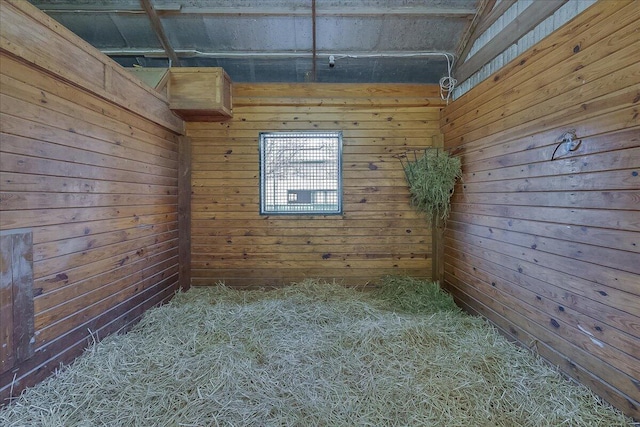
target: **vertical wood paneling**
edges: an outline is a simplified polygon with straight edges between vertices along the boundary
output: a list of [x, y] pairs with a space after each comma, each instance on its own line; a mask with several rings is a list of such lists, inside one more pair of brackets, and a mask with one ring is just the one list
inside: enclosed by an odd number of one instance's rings
[[[223, 123], [187, 123], [187, 134], [192, 140], [192, 281], [197, 285], [216, 283], [219, 279], [233, 286], [279, 285], [308, 277], [335, 279], [351, 285], [362, 285], [373, 282], [382, 275], [407, 273], [420, 277], [431, 277], [431, 229], [424, 218], [414, 212], [409, 204], [408, 190], [400, 162], [392, 155], [431, 146], [440, 135], [438, 120], [440, 104], [436, 87], [405, 85], [294, 85], [277, 84], [255, 85], [235, 84], [234, 89], [234, 118]], [[258, 134], [262, 131], [291, 131], [296, 130], [343, 130], [343, 180], [344, 214], [339, 216], [259, 216], [259, 189]]]
[[[0, 229], [7, 230], [26, 227], [33, 231], [33, 312], [30, 321], [35, 325], [35, 353], [0, 373], [0, 398], [7, 398], [11, 390], [15, 394], [47, 376], [62, 363], [68, 363], [85, 348], [90, 334], [100, 338], [133, 324], [145, 310], [168, 299], [178, 287], [178, 135], [183, 123], [171, 113], [162, 97], [153, 96], [116, 64], [104, 57], [27, 4], [2, 2], [2, 45], [0, 52]], [[92, 65], [86, 69], [74, 62], [73, 73], [83, 74], [82, 79], [68, 73], [57, 74], [59, 63], [47, 63], [48, 57], [61, 58], [55, 50], [67, 48], [66, 54]], [[109, 83], [126, 90], [126, 98], [101, 80], [95, 81], [95, 71], [110, 68]], [[136, 104], [149, 99], [149, 109], [140, 116]], [[15, 38], [24, 32], [38, 36], [23, 38], [14, 46]], [[33, 55], [46, 50], [48, 56]], [[10, 15], [13, 24], [5, 26]]]
[[[640, 33], [636, 30], [640, 11], [635, 2], [615, 9], [600, 1], [499, 72], [444, 109], [441, 122], [446, 145], [461, 156], [463, 163], [463, 181], [456, 190], [445, 239], [445, 285], [467, 310], [486, 316], [509, 336], [532, 348], [634, 418], [639, 418], [640, 279], [640, 223], [640, 125], [638, 118], [640, 75], [634, 58], [640, 57]], [[560, 147], [552, 160], [560, 135], [574, 129], [582, 144], [571, 153]]]
[[4, 372], [32, 356], [34, 351], [33, 288], [33, 244], [31, 231], [26, 229], [18, 229], [9, 231], [0, 231], [0, 318], [2, 322], [0, 329], [0, 372]]
[[13, 311], [13, 339], [15, 359], [16, 363], [20, 363], [32, 356], [34, 352], [34, 328], [33, 279], [33, 242], [31, 230], [20, 229], [9, 234], [3, 233], [2, 238], [8, 238], [12, 239], [11, 258], [12, 281], [13, 295], [12, 299]]
[[12, 264], [11, 260], [12, 256], [12, 239], [0, 235], [0, 371], [3, 372], [11, 368], [15, 365], [15, 348], [13, 334], [14, 327], [13, 310], [14, 306], [13, 291], [13, 279]]

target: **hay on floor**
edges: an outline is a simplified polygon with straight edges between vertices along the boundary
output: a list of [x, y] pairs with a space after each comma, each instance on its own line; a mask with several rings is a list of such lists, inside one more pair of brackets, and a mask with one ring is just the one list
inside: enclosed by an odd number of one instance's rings
[[585, 388], [565, 380], [556, 371], [530, 353], [509, 343], [482, 320], [462, 313], [437, 286], [407, 278], [388, 278], [380, 291], [366, 293], [332, 284], [309, 281], [274, 291], [235, 291], [220, 285], [210, 288], [197, 288], [177, 295], [169, 304], [149, 311], [131, 332], [106, 338], [61, 372], [25, 393], [0, 411], [0, 424], [10, 426], [454, 426], [630, 426], [632, 421], [599, 400]]

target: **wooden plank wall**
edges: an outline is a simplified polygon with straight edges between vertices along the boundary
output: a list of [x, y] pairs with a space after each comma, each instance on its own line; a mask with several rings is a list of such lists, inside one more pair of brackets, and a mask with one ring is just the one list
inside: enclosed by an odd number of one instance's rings
[[33, 355], [34, 347], [34, 335], [33, 282], [33, 255], [32, 232], [27, 229], [17, 229], [6, 231], [0, 230], [0, 357], [0, 372], [4, 372]]
[[[530, 347], [631, 416], [640, 419], [640, 129], [639, 125], [640, 71], [637, 61], [640, 56], [640, 8], [637, 1], [601, 2], [600, 1], [443, 110], [441, 122], [446, 146], [456, 150], [462, 157], [464, 177], [454, 196], [452, 212], [445, 235], [445, 284], [461, 305], [487, 317], [508, 335]], [[559, 136], [573, 128], [582, 142], [576, 151], [567, 153], [561, 147], [551, 161]]]
[[[385, 274], [410, 274], [420, 277], [431, 277], [431, 231], [424, 218], [416, 214], [410, 206], [407, 186], [400, 162], [391, 156], [409, 149], [429, 147], [440, 135], [438, 120], [441, 103], [436, 87], [411, 85], [235, 84], [233, 90], [234, 118], [224, 123], [187, 123], [187, 134], [192, 140], [192, 281], [194, 285], [212, 284], [220, 280], [231, 286], [280, 285], [308, 277], [338, 280], [350, 285], [363, 285]], [[338, 216], [259, 216], [259, 181], [258, 133], [262, 131], [292, 131], [297, 130], [343, 130], [344, 215]]]
[[[0, 53], [0, 229], [30, 228], [33, 238], [33, 277], [35, 337], [35, 355], [0, 375], [0, 397], [4, 402], [12, 388], [14, 394], [47, 376], [63, 362], [69, 362], [88, 345], [88, 338], [101, 338], [135, 322], [144, 310], [171, 297], [178, 286], [178, 223], [177, 200], [178, 168], [178, 134], [183, 123], [172, 115], [166, 99], [152, 94], [117, 65], [25, 2], [3, 2]], [[34, 52], [44, 51], [53, 58], [63, 58], [70, 64], [103, 64], [103, 76], [130, 82], [126, 94], [108, 93], [103, 80], [95, 81], [90, 68], [75, 66], [57, 73], [56, 67]], [[137, 113], [137, 106], [147, 99], [150, 107], [143, 117]], [[70, 71], [80, 76], [69, 76]]]

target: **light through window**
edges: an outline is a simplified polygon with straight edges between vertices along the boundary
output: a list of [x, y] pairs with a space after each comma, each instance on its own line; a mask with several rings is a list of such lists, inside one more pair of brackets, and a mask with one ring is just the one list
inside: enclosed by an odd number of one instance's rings
[[341, 132], [273, 132], [260, 134], [260, 214], [342, 214], [342, 181], [341, 176], [342, 136]]

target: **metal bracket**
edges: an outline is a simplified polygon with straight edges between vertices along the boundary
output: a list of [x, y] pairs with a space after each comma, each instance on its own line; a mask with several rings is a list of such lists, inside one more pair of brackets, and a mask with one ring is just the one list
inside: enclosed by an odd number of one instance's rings
[[551, 160], [554, 160], [557, 152], [560, 147], [564, 147], [564, 154], [577, 150], [580, 145], [582, 141], [576, 137], [576, 129], [572, 129], [565, 132], [556, 140], [558, 143], [552, 155]]

